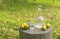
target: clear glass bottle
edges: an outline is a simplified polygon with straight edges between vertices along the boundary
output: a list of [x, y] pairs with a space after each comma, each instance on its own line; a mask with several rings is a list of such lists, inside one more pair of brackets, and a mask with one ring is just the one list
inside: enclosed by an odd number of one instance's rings
[[37, 17], [35, 25], [36, 28], [41, 28], [45, 23], [44, 22], [44, 18], [42, 16], [38, 16], [40, 17]]

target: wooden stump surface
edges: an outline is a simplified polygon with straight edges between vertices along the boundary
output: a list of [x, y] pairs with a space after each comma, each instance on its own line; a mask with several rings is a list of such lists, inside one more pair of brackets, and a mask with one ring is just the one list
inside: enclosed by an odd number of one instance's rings
[[52, 39], [52, 28], [48, 28], [46, 31], [42, 31], [42, 29], [36, 29], [30, 30], [32, 29], [25, 30], [21, 30], [20, 28], [19, 32], [20, 30], [19, 34], [20, 32], [20, 39]]

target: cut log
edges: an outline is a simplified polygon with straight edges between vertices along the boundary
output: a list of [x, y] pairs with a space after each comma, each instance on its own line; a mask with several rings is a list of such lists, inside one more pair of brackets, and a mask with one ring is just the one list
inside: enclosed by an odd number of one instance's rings
[[36, 29], [30, 30], [32, 29], [26, 30], [22, 30], [20, 29], [19, 31], [20, 35], [20, 39], [52, 39], [52, 28], [48, 28], [46, 31], [42, 31], [42, 29]]

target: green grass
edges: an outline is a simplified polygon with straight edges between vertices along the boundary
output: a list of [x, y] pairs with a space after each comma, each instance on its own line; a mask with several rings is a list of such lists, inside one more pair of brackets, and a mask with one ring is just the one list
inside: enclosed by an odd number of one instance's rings
[[[38, 13], [37, 8], [38, 4], [39, 6], [39, 3], [27, 2], [21, 2], [17, 1], [17, 2], [13, 0], [14, 1], [10, 0], [12, 1], [7, 0], [9, 1], [5, 0], [3, 4], [4, 5], [2, 9], [1, 11], [0, 9], [0, 39], [19, 39], [19, 31], [14, 29], [20, 28], [19, 27], [20, 25], [21, 24], [30, 20], [34, 22], [36, 17], [39, 17], [37, 16], [41, 15], [45, 18], [45, 22], [48, 23], [46, 22], [51, 23], [53, 30], [54, 39], [56, 39], [57, 36], [56, 35], [60, 36], [60, 8], [54, 8], [56, 7], [49, 8], [52, 6], [48, 7], [50, 6], [48, 4], [44, 4], [43, 1], [40, 3], [42, 5], [45, 7], [47, 7], [41, 11], [43, 12]], [[58, 4], [59, 6], [59, 2], [55, 3]], [[53, 5], [56, 6], [55, 4]], [[38, 2], [38, 1], [37, 0], [37, 2]], [[49, 1], [49, 3], [50, 3], [50, 2]], [[59, 38], [59, 37], [58, 36], [58, 38]]]

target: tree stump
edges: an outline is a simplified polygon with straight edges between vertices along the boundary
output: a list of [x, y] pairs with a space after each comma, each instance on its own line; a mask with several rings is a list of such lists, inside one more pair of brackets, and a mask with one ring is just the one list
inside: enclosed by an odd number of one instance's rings
[[23, 30], [19, 29], [20, 37], [20, 39], [52, 39], [52, 28], [48, 28], [46, 31], [42, 31], [42, 29], [36, 29], [30, 30], [32, 29], [27, 30]]

